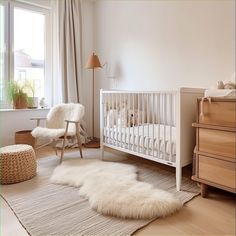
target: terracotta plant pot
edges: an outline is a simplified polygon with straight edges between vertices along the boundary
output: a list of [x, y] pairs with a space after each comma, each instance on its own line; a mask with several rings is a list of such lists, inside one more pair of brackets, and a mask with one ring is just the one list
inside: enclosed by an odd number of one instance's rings
[[26, 109], [28, 105], [27, 100], [27, 95], [25, 94], [21, 94], [17, 96], [16, 100], [15, 100], [13, 105], [14, 109]]

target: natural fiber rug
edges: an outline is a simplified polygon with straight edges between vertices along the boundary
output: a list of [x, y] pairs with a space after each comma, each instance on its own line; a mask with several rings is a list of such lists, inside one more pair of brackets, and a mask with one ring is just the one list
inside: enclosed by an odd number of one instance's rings
[[[54, 157], [49, 157], [38, 160], [38, 175], [34, 178], [28, 181], [12, 185], [1, 186], [1, 196], [5, 199], [16, 215], [23, 226], [31, 236], [68, 235], [74, 236], [83, 235], [100, 235], [104, 236], [113, 235], [130, 235], [155, 219], [147, 220], [140, 220], [124, 219], [102, 215], [91, 209], [87, 200], [79, 196], [77, 188], [65, 186], [55, 185], [48, 182], [54, 168], [58, 165], [58, 158]], [[135, 165], [138, 170], [138, 174], [139, 180], [150, 183], [155, 187], [165, 190], [172, 193], [184, 203], [190, 200], [197, 195], [199, 191], [195, 183], [186, 178], [183, 178], [182, 185], [182, 191], [176, 193], [175, 186], [175, 174], [157, 167], [155, 163], [144, 163], [132, 159], [128, 159], [121, 162]], [[84, 150], [84, 158], [97, 158], [100, 154], [99, 150]], [[66, 154], [65, 161], [70, 161], [71, 159], [78, 158], [78, 153], [69, 154], [70, 158]], [[106, 153], [107, 158], [114, 161], [116, 157], [112, 154]]]

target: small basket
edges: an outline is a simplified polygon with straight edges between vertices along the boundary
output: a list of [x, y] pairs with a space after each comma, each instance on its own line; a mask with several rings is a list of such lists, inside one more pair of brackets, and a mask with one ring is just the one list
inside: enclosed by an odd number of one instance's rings
[[31, 135], [31, 130], [22, 130], [24, 131], [19, 131], [15, 133], [15, 144], [27, 144], [33, 147], [34, 149], [36, 142], [35, 138]]

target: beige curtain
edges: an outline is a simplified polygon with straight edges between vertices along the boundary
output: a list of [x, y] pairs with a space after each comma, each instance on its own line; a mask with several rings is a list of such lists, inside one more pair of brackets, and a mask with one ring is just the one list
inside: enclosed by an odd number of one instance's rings
[[[53, 97], [53, 105], [63, 102], [67, 103], [72, 102], [76, 103], [79, 102], [81, 103], [82, 91], [82, 74], [83, 70], [82, 63], [82, 23], [81, 0], [52, 0], [53, 10], [53, 23], [54, 27], [53, 36], [53, 89], [52, 93]], [[86, 126], [84, 120], [81, 123], [81, 136], [83, 143], [87, 141], [88, 136], [86, 130]]]
[[58, 14], [59, 20], [58, 24], [59, 42], [59, 73], [61, 78], [62, 84], [62, 101], [67, 102], [80, 102], [80, 98], [82, 93], [82, 31], [81, 0], [58, 0]]

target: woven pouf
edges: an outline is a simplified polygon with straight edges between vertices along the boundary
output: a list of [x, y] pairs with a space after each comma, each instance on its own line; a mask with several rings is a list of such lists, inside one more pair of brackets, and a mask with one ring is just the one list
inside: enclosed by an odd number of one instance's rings
[[20, 145], [12, 145], [0, 148], [0, 184], [11, 184], [24, 181], [30, 179], [36, 175], [36, 171], [37, 167], [35, 153], [32, 147], [28, 145], [18, 144]]

